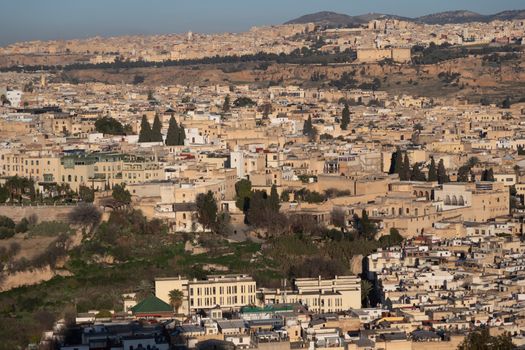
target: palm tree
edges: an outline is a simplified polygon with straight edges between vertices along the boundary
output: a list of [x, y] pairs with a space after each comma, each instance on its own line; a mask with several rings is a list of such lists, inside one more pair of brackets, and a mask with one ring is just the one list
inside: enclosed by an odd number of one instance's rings
[[362, 280], [361, 283], [361, 291], [362, 305], [366, 307], [368, 306], [369, 300], [369, 295], [372, 290], [373, 287], [371, 282], [367, 280]]
[[176, 289], [169, 291], [169, 299], [170, 303], [173, 307], [176, 313], [178, 313], [179, 308], [182, 306], [183, 298], [184, 297], [182, 291]]

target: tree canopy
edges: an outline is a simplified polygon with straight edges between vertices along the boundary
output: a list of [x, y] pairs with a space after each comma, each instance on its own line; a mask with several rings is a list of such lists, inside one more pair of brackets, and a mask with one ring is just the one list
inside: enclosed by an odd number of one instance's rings
[[130, 204], [131, 202], [131, 196], [130, 192], [126, 189], [126, 185], [124, 183], [120, 185], [118, 184], [117, 184], [113, 186], [112, 196], [115, 200], [126, 204]]
[[197, 218], [198, 222], [202, 225], [204, 229], [208, 229], [216, 232], [216, 227], [218, 216], [218, 206], [212, 192], [209, 191], [205, 194], [202, 193], [198, 195], [196, 199], [197, 213]]
[[100, 133], [112, 135], [123, 135], [126, 133], [123, 125], [117, 120], [113, 118], [108, 116], [101, 117], [103, 118], [98, 118], [95, 122], [95, 129]]
[[145, 114], [142, 118], [141, 125], [140, 133], [139, 134], [139, 138], [138, 142], [143, 143], [148, 142], [152, 142], [153, 138], [152, 133], [152, 129], [150, 124]]
[[342, 130], [347, 130], [348, 126], [350, 122], [350, 112], [349, 107], [347, 103], [346, 102], [342, 112], [341, 127]]
[[183, 145], [185, 140], [181, 139], [181, 129], [178, 124], [174, 116], [171, 116], [169, 123], [166, 139], [166, 145], [169, 146]]
[[154, 142], [162, 142], [163, 140], [161, 131], [162, 129], [162, 123], [158, 114], [156, 114], [154, 120], [153, 125], [151, 131], [151, 141]]

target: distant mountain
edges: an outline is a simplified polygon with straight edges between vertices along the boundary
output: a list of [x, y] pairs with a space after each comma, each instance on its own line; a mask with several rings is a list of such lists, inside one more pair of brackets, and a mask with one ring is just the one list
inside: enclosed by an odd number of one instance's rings
[[458, 23], [479, 22], [483, 22], [487, 21], [487, 16], [482, 15], [474, 12], [463, 10], [459, 10], [457, 11], [449, 11], [432, 14], [416, 18], [417, 21], [428, 24], [439, 24]]
[[506, 20], [525, 19], [525, 10], [510, 10], [491, 15], [484, 15], [470, 11], [464, 10], [458, 10], [456, 11], [449, 11], [431, 14], [415, 18], [411, 18], [387, 14], [372, 13], [355, 16], [327, 11], [319, 12], [305, 15], [287, 22], [284, 24], [294, 24], [315, 23], [332, 27], [347, 26], [355, 26], [367, 23], [372, 20], [384, 18], [404, 20], [429, 24], [456, 24], [475, 22], [489, 22], [495, 20]]
[[376, 19], [383, 18], [402, 19], [411, 20], [408, 18], [392, 15], [376, 13], [371, 13], [355, 16], [351, 16], [334, 12], [326, 11], [305, 15], [287, 22], [284, 24], [293, 24], [316, 23], [321, 25], [334, 26], [354, 26], [364, 24]]
[[510, 10], [508, 11], [504, 11], [491, 16], [493, 21], [494, 20], [508, 20], [525, 19], [525, 10]]
[[356, 25], [364, 23], [363, 21], [351, 16], [334, 12], [326, 11], [319, 12], [305, 15], [287, 22], [284, 24], [294, 24], [315, 23], [323, 25], [338, 26]]

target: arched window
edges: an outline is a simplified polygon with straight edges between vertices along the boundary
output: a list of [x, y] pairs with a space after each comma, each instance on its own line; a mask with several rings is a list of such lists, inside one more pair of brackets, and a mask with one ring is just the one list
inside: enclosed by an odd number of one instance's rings
[[459, 197], [458, 204], [458, 205], [463, 206], [465, 205], [464, 197], [462, 195]]
[[453, 195], [451, 204], [454, 206], [457, 206], [458, 204], [457, 197], [454, 195]]
[[445, 205], [450, 205], [451, 203], [450, 197], [448, 194], [445, 199]]

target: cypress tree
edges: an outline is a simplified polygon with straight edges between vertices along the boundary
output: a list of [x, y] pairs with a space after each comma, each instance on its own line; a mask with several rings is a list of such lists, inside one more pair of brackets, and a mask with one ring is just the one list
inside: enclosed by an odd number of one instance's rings
[[184, 145], [185, 143], [186, 136], [184, 126], [181, 124], [179, 128], [179, 133], [178, 144], [180, 145]]
[[173, 115], [172, 115], [169, 121], [169, 125], [166, 138], [166, 145], [168, 146], [172, 146], [179, 145], [179, 127], [177, 122]]
[[395, 154], [394, 173], [399, 174], [401, 178], [401, 176], [403, 168], [403, 155], [400, 149], [398, 148], [395, 153]]
[[230, 97], [231, 96], [227, 95], [224, 100], [223, 106], [222, 108], [224, 113], [228, 113], [230, 110]]
[[348, 126], [350, 122], [350, 113], [348, 104], [345, 103], [345, 104], [344, 108], [342, 112], [341, 127], [342, 130], [347, 130]]
[[439, 163], [438, 164], [437, 174], [438, 178], [438, 183], [441, 184], [448, 182], [449, 182], [449, 180], [444, 164], [443, 159], [440, 159]]
[[389, 174], [393, 174], [395, 173], [396, 165], [397, 155], [397, 151], [393, 152], [392, 151], [391, 158], [391, 162], [389, 172]]
[[402, 181], [406, 181], [410, 180], [411, 171], [410, 166], [410, 162], [408, 156], [409, 155], [405, 152], [401, 171], [400, 178]]
[[162, 142], [162, 135], [161, 131], [162, 127], [162, 122], [161, 124], [160, 118], [158, 114], [156, 114], [154, 120], [152, 128], [152, 141], [155, 142]]
[[414, 163], [414, 164], [411, 171], [410, 180], [415, 181], [426, 181], [426, 178], [424, 174], [420, 169], [417, 163]]
[[482, 172], [482, 176], [481, 180], [484, 181], [489, 181], [491, 182], [495, 181], [494, 176], [493, 170], [491, 167], [490, 169], [486, 169]]
[[143, 115], [141, 123], [141, 127], [139, 135], [139, 141], [137, 141], [141, 143], [146, 142], [151, 142], [152, 140], [152, 132], [150, 124], [147, 119], [146, 115]]
[[438, 179], [436, 164], [434, 159], [432, 156], [431, 161], [428, 173], [428, 181], [430, 182], [437, 181]]
[[311, 116], [309, 116], [307, 120], [304, 122], [303, 127], [303, 134], [310, 136], [313, 130], [313, 126]]
[[269, 201], [270, 209], [275, 212], [279, 212], [280, 207], [279, 200], [279, 196], [275, 185], [272, 185], [270, 194], [269, 199]]

